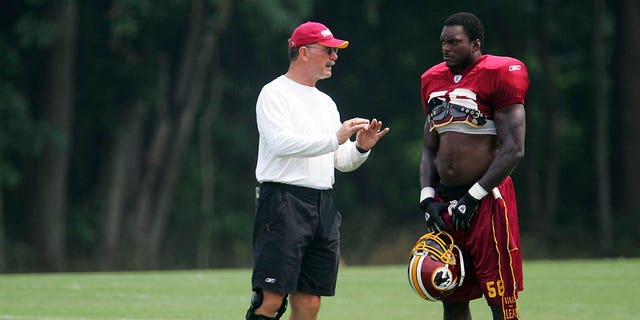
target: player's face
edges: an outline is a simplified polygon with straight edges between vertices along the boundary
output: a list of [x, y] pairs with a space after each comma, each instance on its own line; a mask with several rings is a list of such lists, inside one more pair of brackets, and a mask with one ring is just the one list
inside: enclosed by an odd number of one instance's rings
[[443, 29], [440, 37], [441, 47], [443, 55], [443, 59], [447, 66], [455, 72], [461, 72], [474, 61], [474, 52], [477, 47], [477, 43], [471, 41], [465, 33], [462, 26], [445, 26]]
[[312, 44], [304, 47], [308, 52], [308, 58], [310, 62], [308, 66], [310, 75], [317, 80], [324, 79], [331, 77], [332, 73], [332, 67], [335, 63], [338, 58], [337, 49], [333, 48], [326, 47], [319, 44]]

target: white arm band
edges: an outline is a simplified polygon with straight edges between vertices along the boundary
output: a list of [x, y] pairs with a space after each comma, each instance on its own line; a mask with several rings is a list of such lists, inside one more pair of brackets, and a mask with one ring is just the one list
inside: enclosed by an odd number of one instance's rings
[[427, 198], [435, 198], [435, 189], [431, 187], [425, 187], [421, 189], [420, 196], [420, 202]]
[[471, 196], [477, 200], [481, 200], [482, 198], [488, 194], [488, 190], [487, 192], [480, 184], [476, 182], [468, 191]]

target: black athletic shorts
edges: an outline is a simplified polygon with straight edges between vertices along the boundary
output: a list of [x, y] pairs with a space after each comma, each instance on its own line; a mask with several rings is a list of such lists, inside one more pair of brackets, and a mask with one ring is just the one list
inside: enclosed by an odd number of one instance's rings
[[289, 293], [302, 292], [322, 296], [333, 296], [335, 292], [340, 252], [339, 248], [340, 240], [339, 228], [341, 223], [341, 217], [334, 204], [330, 190], [319, 190], [278, 183], [261, 183], [256, 206], [253, 237], [253, 268], [252, 283], [253, 289], [259, 288], [280, 293]]

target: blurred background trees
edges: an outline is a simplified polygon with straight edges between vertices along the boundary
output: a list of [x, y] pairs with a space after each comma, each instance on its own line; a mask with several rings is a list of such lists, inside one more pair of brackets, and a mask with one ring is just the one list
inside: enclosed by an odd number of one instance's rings
[[617, 256], [637, 256], [640, 237], [634, 223], [640, 216], [634, 197], [640, 191], [637, 117], [640, 110], [639, 49], [640, 5], [634, 0], [550, 1], [462, 1], [446, 5], [411, 0], [317, 1], [235, 0], [103, 1], [6, 1], [0, 14], [0, 270], [5, 272], [237, 267], [249, 267], [257, 145], [254, 102], [262, 86], [287, 70], [286, 41], [294, 27], [307, 20], [322, 21], [339, 37], [350, 40], [350, 48], [342, 50], [332, 78], [317, 85], [335, 99], [344, 118], [356, 116], [380, 119], [393, 130], [375, 149], [367, 163], [356, 172], [336, 175], [336, 200], [343, 215], [343, 255], [348, 264], [404, 263], [411, 246], [424, 229], [422, 214], [417, 207], [419, 161], [423, 118], [419, 96], [419, 77], [428, 67], [442, 60], [438, 39], [444, 18], [456, 11], [470, 11], [480, 16], [486, 28], [485, 53], [514, 56], [527, 63], [532, 81], [527, 102], [527, 155], [513, 175], [518, 195], [525, 257], [530, 259]]

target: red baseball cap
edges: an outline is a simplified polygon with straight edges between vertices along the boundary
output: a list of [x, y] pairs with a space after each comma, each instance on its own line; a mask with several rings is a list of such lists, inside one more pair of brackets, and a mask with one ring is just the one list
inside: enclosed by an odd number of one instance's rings
[[329, 29], [323, 24], [316, 22], [306, 22], [297, 27], [289, 40], [289, 47], [300, 47], [315, 43], [328, 47], [341, 48], [339, 49], [345, 48], [349, 45], [348, 41], [335, 38]]

